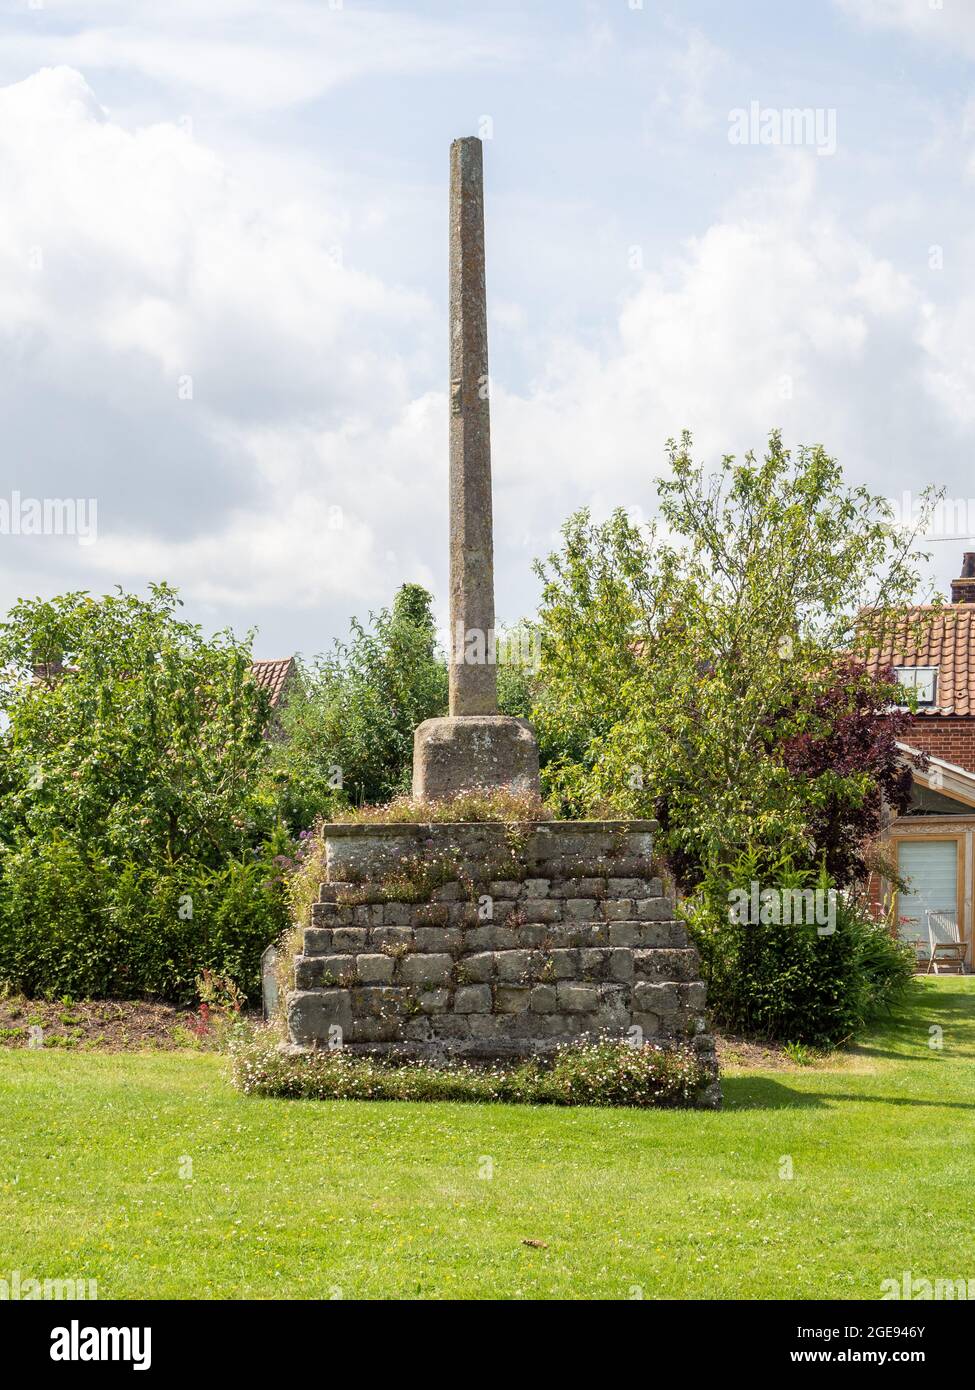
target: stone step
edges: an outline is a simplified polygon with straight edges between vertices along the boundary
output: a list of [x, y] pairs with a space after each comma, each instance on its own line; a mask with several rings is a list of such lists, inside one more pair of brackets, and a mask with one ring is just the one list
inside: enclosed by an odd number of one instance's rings
[[311, 925], [318, 927], [432, 926], [469, 928], [484, 925], [504, 925], [514, 928], [539, 924], [661, 922], [674, 921], [676, 916], [672, 900], [661, 896], [642, 898], [591, 899], [587, 898], [531, 898], [520, 900], [498, 897], [485, 897], [477, 902], [444, 902], [415, 904], [396, 902], [354, 904], [319, 902], [312, 906]]
[[[632, 872], [625, 875], [601, 876], [564, 876], [556, 878], [528, 878], [521, 880], [493, 879], [471, 887], [470, 881], [451, 880], [430, 891], [428, 898], [430, 903], [476, 902], [484, 896], [520, 902], [536, 899], [588, 899], [592, 900], [663, 897], [663, 881], [646, 868], [644, 872]], [[386, 903], [390, 894], [379, 884], [357, 884], [349, 882], [324, 882], [319, 885], [319, 903], [336, 904], [351, 898], [364, 905]]]
[[634, 1025], [645, 1038], [685, 1038], [695, 1033], [703, 1006], [702, 985], [636, 985], [632, 991], [626, 986], [577, 981], [549, 984], [519, 985], [503, 983], [428, 988], [420, 991], [405, 987], [375, 985], [299, 990], [288, 995], [289, 1028], [295, 1041], [328, 1039], [330, 1027], [341, 1031], [341, 1043], [424, 1039], [428, 1037], [564, 1037], [613, 1033], [623, 1038]]
[[551, 949], [622, 947], [651, 949], [688, 947], [687, 927], [680, 921], [644, 922], [634, 920], [614, 922], [531, 924], [512, 927], [483, 923], [473, 927], [397, 926], [334, 926], [305, 928], [303, 942], [304, 955], [331, 953], [341, 954], [379, 951], [392, 953], [445, 951], [457, 957], [486, 950]]
[[435, 862], [456, 863], [465, 875], [500, 878], [509, 865], [523, 866], [529, 873], [550, 877], [593, 870], [620, 876], [625, 872], [647, 873], [651, 867], [655, 821], [632, 822], [524, 822], [514, 825], [487, 822], [469, 823], [332, 824], [321, 827], [329, 878], [376, 882], [398, 871], [403, 861], [424, 857]]
[[485, 950], [457, 956], [448, 952], [392, 951], [327, 952], [295, 957], [295, 982], [298, 989], [341, 987], [359, 984], [431, 988], [457, 988], [465, 985], [501, 983], [514, 985], [594, 981], [623, 985], [639, 980], [653, 985], [694, 981], [700, 972], [697, 952], [692, 949], [632, 949], [628, 947], [585, 947], [575, 948]]

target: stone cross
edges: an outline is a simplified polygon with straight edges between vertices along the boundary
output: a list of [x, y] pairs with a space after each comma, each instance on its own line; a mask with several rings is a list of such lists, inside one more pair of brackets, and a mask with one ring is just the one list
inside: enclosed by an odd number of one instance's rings
[[480, 139], [470, 137], [453, 141], [450, 152], [449, 271], [450, 410], [449, 445], [450, 577], [449, 717], [424, 720], [414, 734], [413, 795], [420, 800], [446, 799], [461, 792], [503, 789], [537, 793], [539, 786], [538, 746], [526, 720], [498, 714], [493, 568], [493, 540], [484, 229], [482, 148]]
[[450, 400], [449, 447], [450, 553], [450, 628], [449, 711], [452, 716], [497, 714], [496, 666], [494, 660], [494, 608], [493, 541], [482, 147], [477, 137], [454, 140], [450, 150], [449, 275]]

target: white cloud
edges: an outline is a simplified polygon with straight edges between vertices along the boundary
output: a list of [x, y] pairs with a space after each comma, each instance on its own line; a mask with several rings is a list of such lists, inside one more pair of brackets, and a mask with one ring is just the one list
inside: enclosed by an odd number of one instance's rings
[[131, 132], [110, 121], [77, 71], [55, 68], [0, 92], [0, 176], [8, 196], [0, 252], [0, 348], [7, 485], [29, 495], [98, 497], [100, 540], [81, 553], [57, 538], [3, 540], [4, 597], [13, 598], [32, 568], [44, 579], [55, 562], [67, 582], [141, 583], [169, 576], [200, 602], [227, 605], [246, 615], [275, 602], [302, 608], [341, 601], [343, 613], [388, 595], [391, 549], [403, 571], [425, 572], [420, 541], [432, 507], [430, 467], [407, 489], [395, 469], [436, 455], [432, 412], [416, 391], [411, 363], [397, 345], [412, 338], [422, 356], [433, 325], [427, 301], [342, 265], [334, 250], [341, 230], [327, 207], [307, 202], [258, 208], [245, 201], [228, 170], [184, 130], [168, 124]]
[[658, 108], [675, 108], [685, 128], [694, 131], [705, 131], [718, 120], [724, 120], [726, 114], [714, 100], [716, 81], [730, 66], [729, 56], [700, 29], [692, 28], [680, 36], [679, 45], [670, 50], [666, 67], [667, 75], [661, 83], [657, 98]]
[[945, 0], [941, 3], [933, 3], [929, 0], [833, 0], [850, 17], [868, 28], [901, 31], [921, 40], [960, 50], [970, 56], [975, 56], [975, 10], [968, 0]]
[[971, 306], [962, 305], [946, 320], [915, 281], [873, 250], [827, 209], [815, 157], [783, 158], [765, 185], [687, 243], [680, 257], [663, 273], [646, 276], [622, 306], [615, 343], [604, 352], [583, 351], [570, 342], [552, 345], [548, 371], [528, 397], [498, 399], [495, 435], [503, 469], [518, 470], [519, 516], [538, 518], [534, 550], [570, 507], [586, 502], [603, 511], [619, 503], [645, 514], [652, 508], [652, 477], [661, 470], [664, 439], [690, 427], [702, 458], [715, 464], [722, 453], [761, 447], [770, 427], [781, 426], [791, 444], [821, 442], [840, 459], [850, 476], [889, 496], [930, 481], [963, 488], [973, 423], [968, 394], [975, 398], [975, 359], [964, 347]]
[[272, 6], [257, 0], [172, 0], [163, 7], [151, 0], [58, 0], [55, 26], [41, 23], [31, 33], [25, 27], [5, 36], [4, 61], [28, 70], [46, 64], [70, 65], [87, 72], [125, 72], [188, 95], [207, 95], [227, 107], [261, 111], [297, 105], [366, 75], [424, 74], [518, 61], [522, 45], [510, 30], [502, 38], [494, 35], [482, 16], [470, 16], [462, 23], [443, 23], [394, 10], [368, 10], [328, 0], [276, 0]]
[[[0, 407], [5, 421], [4, 484], [28, 495], [98, 497], [99, 540], [89, 548], [58, 538], [3, 538], [0, 548], [0, 606], [26, 592], [171, 579], [200, 614], [243, 627], [262, 620], [272, 632], [262, 650], [318, 649], [356, 612], [388, 600], [395, 585], [409, 577], [446, 592], [446, 401], [440, 385], [446, 325], [427, 299], [352, 268], [335, 252], [348, 238], [348, 215], [321, 187], [244, 188], [233, 167], [177, 123], [129, 130], [103, 109], [79, 73], [62, 67], [0, 91], [0, 176], [6, 199], [0, 234]], [[553, 335], [526, 303], [496, 300], [495, 328], [535, 343], [535, 379], [492, 385], [499, 613], [513, 619], [532, 605], [531, 558], [546, 549], [567, 513], [583, 503], [649, 512], [665, 439], [689, 426], [707, 460], [761, 445], [770, 427], [781, 424], [790, 442], [823, 442], [855, 477], [892, 496], [935, 480], [964, 496], [975, 406], [975, 361], [967, 347], [974, 306], [963, 293], [944, 306], [845, 221], [821, 162], [808, 152], [782, 151], [748, 167], [756, 184], [678, 243], [672, 262], [633, 280], [601, 335]], [[193, 400], [178, 399], [183, 377], [192, 377]]]

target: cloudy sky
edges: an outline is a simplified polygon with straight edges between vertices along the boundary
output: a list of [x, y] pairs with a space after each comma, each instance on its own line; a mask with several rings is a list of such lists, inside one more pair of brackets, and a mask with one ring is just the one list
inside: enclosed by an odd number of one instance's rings
[[[789, 442], [822, 442], [855, 479], [896, 500], [933, 482], [961, 501], [975, 496], [975, 77], [975, 4], [970, 0], [683, 0], [477, 0], [167, 0], [11, 0], [0, 8], [0, 509], [20, 497], [97, 499], [97, 537], [0, 534], [0, 609], [23, 595], [171, 580], [205, 627], [258, 628], [258, 655], [318, 652], [409, 578], [444, 596], [446, 561], [446, 205], [449, 140], [464, 133], [484, 135], [499, 615], [511, 621], [535, 604], [531, 559], [548, 550], [565, 515], [582, 504], [649, 515], [666, 438], [689, 427], [704, 459], [756, 446], [778, 424]], [[963, 539], [935, 542], [932, 573], [943, 585], [958, 569]], [[810, 124], [783, 128], [776, 113], [809, 108]]]

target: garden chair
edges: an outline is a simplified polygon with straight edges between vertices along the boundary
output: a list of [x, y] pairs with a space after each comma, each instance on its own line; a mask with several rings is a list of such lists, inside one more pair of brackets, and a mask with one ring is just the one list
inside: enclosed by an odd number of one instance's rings
[[965, 961], [966, 945], [961, 941], [956, 911], [952, 909], [926, 910], [929, 956], [926, 973], [941, 973], [939, 965], [944, 964], [947, 973], [965, 973]]

